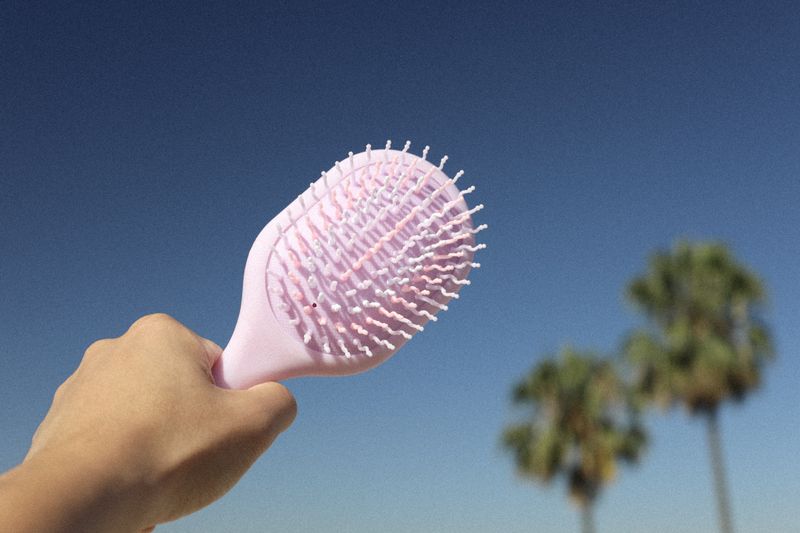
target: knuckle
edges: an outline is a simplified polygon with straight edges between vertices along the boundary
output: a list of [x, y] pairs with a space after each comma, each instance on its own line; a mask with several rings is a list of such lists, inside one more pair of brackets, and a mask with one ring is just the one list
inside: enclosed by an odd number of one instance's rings
[[295, 398], [288, 388], [278, 382], [268, 384], [271, 388], [270, 394], [274, 400], [274, 405], [277, 417], [280, 421], [280, 425], [287, 428], [294, 420], [297, 414], [298, 406]]
[[95, 341], [88, 346], [84, 353], [84, 359], [91, 359], [95, 358], [108, 350], [111, 340], [109, 339], [101, 339]]
[[292, 393], [286, 387], [281, 384], [278, 384], [280, 389], [276, 392], [281, 396], [285, 411], [290, 417], [293, 420], [297, 413], [298, 408], [296, 399]]
[[169, 315], [164, 313], [155, 313], [146, 315], [136, 320], [130, 327], [128, 331], [130, 333], [142, 332], [148, 334], [172, 332], [179, 330], [184, 329], [183, 325], [175, 319]]
[[165, 313], [153, 313], [144, 316], [138, 319], [132, 324], [131, 329], [147, 327], [162, 327], [176, 323], [175, 319]]
[[140, 318], [133, 323], [126, 334], [135, 337], [160, 338], [170, 337], [180, 339], [190, 342], [194, 342], [196, 338], [195, 334], [180, 322], [168, 314], [162, 313], [155, 313], [146, 315]]
[[30, 441], [32, 449], [34, 447], [37, 442], [39, 436], [41, 432], [41, 429], [42, 425], [40, 424], [36, 429], [33, 434]]
[[54, 393], [53, 398], [54, 402], [60, 400], [58, 399], [64, 396], [66, 385], [67, 387], [67, 383], [66, 381], [57, 387]]

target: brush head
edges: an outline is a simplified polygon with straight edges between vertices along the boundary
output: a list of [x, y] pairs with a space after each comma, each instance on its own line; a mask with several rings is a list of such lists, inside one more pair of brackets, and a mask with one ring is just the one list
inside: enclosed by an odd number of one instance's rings
[[473, 226], [472, 215], [484, 206], [468, 208], [465, 198], [475, 187], [459, 190], [456, 185], [463, 171], [450, 178], [443, 171], [447, 155], [437, 165], [427, 161], [428, 146], [421, 157], [408, 153], [410, 142], [401, 150], [393, 150], [389, 141], [384, 149], [352, 154], [336, 163], [280, 214], [260, 234], [251, 251], [246, 270], [242, 311], [236, 332], [215, 370], [217, 381], [230, 386], [248, 386], [263, 381], [303, 375], [350, 374], [368, 369], [387, 359], [446, 308], [449, 300], [456, 298], [471, 268], [480, 266], [472, 261], [474, 253], [486, 245], [475, 244], [475, 234], [487, 226]]

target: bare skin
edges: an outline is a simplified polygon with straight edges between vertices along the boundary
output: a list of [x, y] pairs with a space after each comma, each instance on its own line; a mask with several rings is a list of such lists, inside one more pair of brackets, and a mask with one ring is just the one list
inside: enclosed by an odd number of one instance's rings
[[77, 370], [56, 390], [50, 410], [33, 436], [31, 447], [23, 463], [0, 477], [0, 520], [3, 530], [19, 532], [148, 532], [157, 524], [173, 520], [206, 506], [226, 493], [296, 416], [296, 403], [290, 392], [278, 383], [266, 383], [241, 392], [216, 388], [210, 371], [221, 350], [214, 342], [203, 339], [167, 315], [156, 314], [140, 318], [120, 338], [97, 341], [88, 348]]

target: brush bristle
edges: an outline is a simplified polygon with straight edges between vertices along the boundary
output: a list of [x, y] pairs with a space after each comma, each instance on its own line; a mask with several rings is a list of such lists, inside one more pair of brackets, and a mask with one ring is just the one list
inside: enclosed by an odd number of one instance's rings
[[271, 305], [276, 315], [299, 340], [315, 351], [348, 357], [384, 355], [395, 350], [435, 317], [468, 281], [466, 277], [470, 269], [481, 266], [473, 261], [473, 254], [486, 245], [476, 244], [474, 236], [487, 225], [473, 226], [471, 217], [482, 205], [469, 209], [464, 199], [475, 187], [459, 191], [455, 186], [463, 171], [449, 179], [442, 171], [447, 155], [438, 166], [425, 161], [430, 147], [425, 147], [421, 157], [408, 153], [410, 142], [406, 143], [402, 151], [391, 150], [391, 142], [387, 142], [385, 150], [373, 150], [368, 144], [364, 153], [355, 155], [351, 152], [315, 182], [279, 216], [279, 235], [268, 262], [267, 282]]

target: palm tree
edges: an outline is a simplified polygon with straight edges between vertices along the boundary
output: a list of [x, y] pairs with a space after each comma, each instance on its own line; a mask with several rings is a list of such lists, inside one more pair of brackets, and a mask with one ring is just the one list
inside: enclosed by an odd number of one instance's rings
[[759, 385], [762, 365], [773, 355], [768, 331], [758, 318], [756, 311], [764, 299], [764, 288], [758, 277], [735, 260], [723, 244], [679, 242], [671, 251], [658, 252], [651, 257], [647, 272], [630, 283], [627, 292], [629, 299], [647, 316], [649, 327], [633, 333], [628, 339], [625, 350], [635, 370], [637, 389], [646, 398], [666, 408], [681, 402], [691, 414], [706, 418], [721, 530], [726, 533], [732, 533], [733, 529], [723, 464], [718, 422], [718, 408], [727, 399], [741, 400]]
[[569, 494], [581, 510], [583, 533], [594, 532], [592, 513], [594, 503], [602, 487], [615, 477], [618, 459], [630, 462], [636, 461], [643, 449], [645, 438], [643, 430], [633, 421], [635, 412], [627, 400], [626, 390], [610, 362], [596, 357], [590, 353], [579, 353], [570, 349], [563, 349], [558, 357], [545, 360], [537, 365], [513, 390], [513, 403], [531, 408], [530, 418], [507, 427], [503, 435], [503, 446], [514, 455], [519, 474], [548, 483], [561, 474], [566, 478]]

